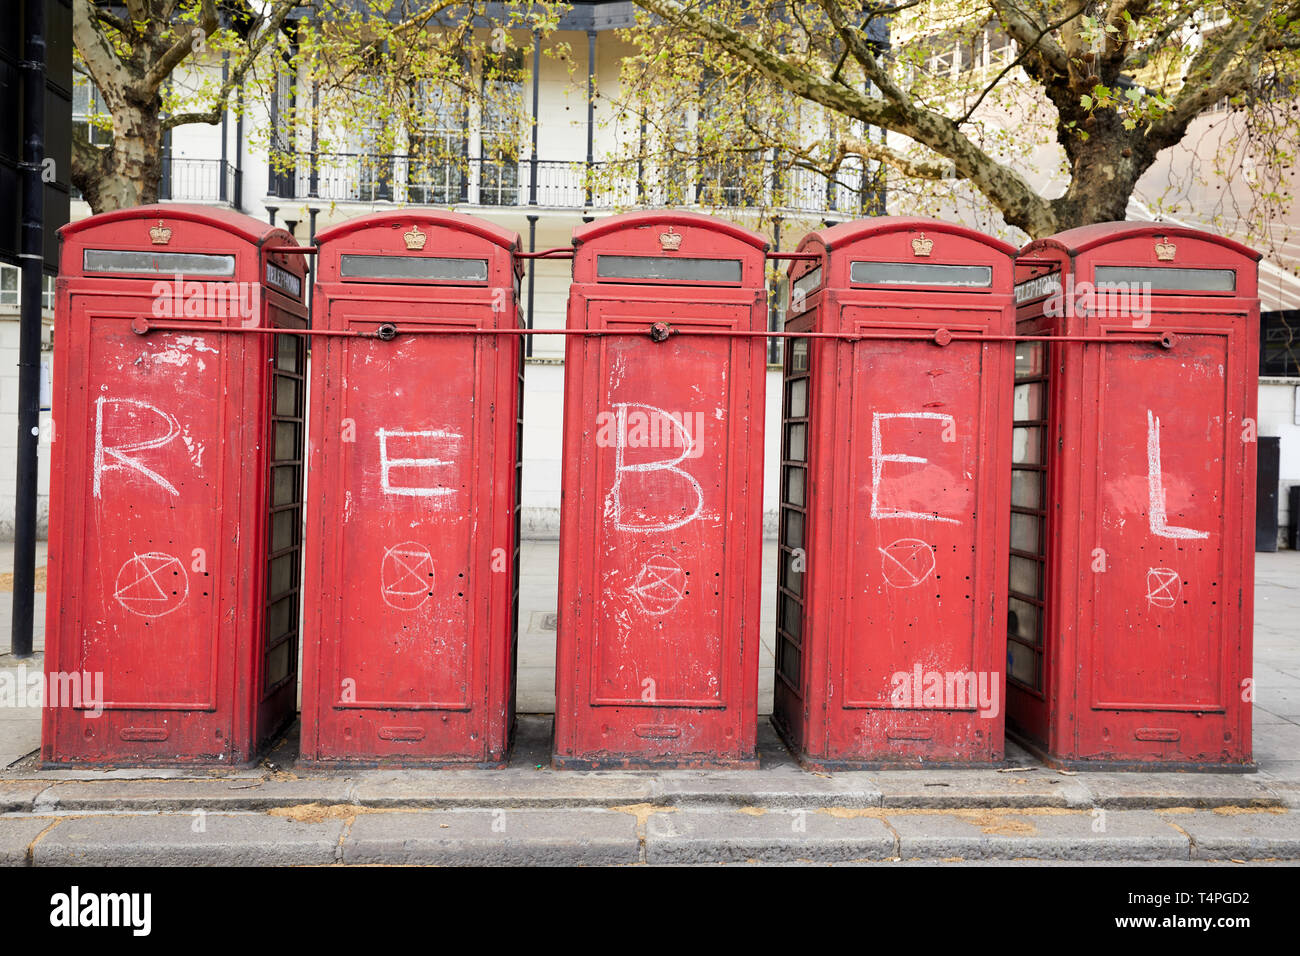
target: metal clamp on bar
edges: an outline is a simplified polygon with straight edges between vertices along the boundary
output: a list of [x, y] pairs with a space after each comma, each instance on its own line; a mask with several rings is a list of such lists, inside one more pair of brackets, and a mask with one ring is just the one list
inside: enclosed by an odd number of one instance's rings
[[655, 322], [650, 326], [649, 333], [651, 340], [657, 343], [666, 341], [676, 331], [664, 322]]

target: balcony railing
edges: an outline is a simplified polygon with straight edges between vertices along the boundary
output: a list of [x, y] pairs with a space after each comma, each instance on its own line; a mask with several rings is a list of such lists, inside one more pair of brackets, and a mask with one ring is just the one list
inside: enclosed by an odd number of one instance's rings
[[160, 185], [160, 199], [172, 201], [215, 202], [230, 204], [238, 208], [241, 204], [241, 170], [221, 159], [196, 159], [171, 157]]
[[[345, 202], [513, 207], [534, 206], [563, 209], [609, 209], [672, 205], [698, 205], [719, 208], [764, 208], [819, 215], [860, 215], [883, 209], [883, 199], [868, 184], [864, 187], [860, 171], [843, 169], [835, 182], [807, 169], [789, 169], [776, 174], [768, 167], [761, 186], [718, 171], [702, 173], [695, 167], [654, 177], [633, 161], [606, 162], [505, 160], [491, 158], [433, 161], [398, 154], [301, 153], [290, 171], [272, 177], [273, 194], [281, 198]], [[535, 197], [531, 189], [534, 174], [536, 178]]]

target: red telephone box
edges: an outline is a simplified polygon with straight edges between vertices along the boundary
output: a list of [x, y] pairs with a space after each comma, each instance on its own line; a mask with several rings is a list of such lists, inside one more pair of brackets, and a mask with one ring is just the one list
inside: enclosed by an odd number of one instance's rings
[[618, 215], [577, 228], [567, 327], [601, 333], [567, 337], [554, 763], [561, 767], [755, 765], [756, 707], [760, 601], [765, 338], [734, 333], [766, 331], [765, 239], [719, 219], [675, 210]]
[[842, 224], [805, 237], [798, 251], [818, 255], [790, 265], [790, 305], [785, 330], [810, 335], [785, 340], [775, 725], [805, 765], [829, 770], [878, 765], [989, 763], [1003, 757], [1006, 554], [1004, 549], [1009, 491], [1014, 247], [969, 229], [935, 220], [891, 217]]
[[491, 333], [519, 328], [517, 234], [469, 216], [422, 209], [357, 217], [320, 234], [316, 321], [321, 330], [362, 334], [321, 336], [313, 355], [310, 460], [314, 509], [307, 526], [302, 756], [306, 761], [501, 765], [513, 731], [523, 350], [520, 335]]
[[263, 331], [306, 327], [304, 257], [272, 250], [297, 243], [288, 233], [232, 211], [200, 206], [154, 205], [101, 214], [63, 227], [61, 276], [57, 283], [54, 417], [46, 668], [52, 692], [43, 716], [42, 758], [48, 763], [235, 763], [249, 760], [295, 713], [304, 349], [303, 336]]
[[1012, 729], [1058, 764], [1120, 768], [1246, 768], [1251, 760], [1249, 685], [1252, 652], [1256, 378], [1258, 363], [1257, 253], [1240, 244], [1196, 230], [1153, 223], [1109, 223], [1072, 230], [1026, 245], [1017, 263], [1018, 332], [1088, 337], [1081, 341], [1017, 343], [1008, 653], [1008, 720]]

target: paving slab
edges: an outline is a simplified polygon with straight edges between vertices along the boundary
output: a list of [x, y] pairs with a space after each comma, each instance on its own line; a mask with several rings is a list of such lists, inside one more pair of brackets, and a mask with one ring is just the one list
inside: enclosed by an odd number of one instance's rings
[[405, 813], [397, 812], [364, 813], [356, 817], [342, 845], [342, 860], [345, 864], [434, 865], [605, 865], [638, 863], [641, 857], [636, 815], [612, 810], [449, 810]]
[[119, 811], [259, 810], [310, 803], [351, 803], [353, 782], [347, 777], [309, 779], [250, 779], [98, 780], [53, 782], [41, 793], [34, 807], [40, 812]]
[[1300, 859], [1300, 811], [1273, 812], [1265, 810], [1261, 812], [1228, 812], [1200, 811], [1188, 814], [1168, 814], [1166, 819], [1187, 832], [1192, 842], [1192, 856], [1196, 859]]
[[1050, 859], [1080, 861], [1113, 860], [1188, 860], [1190, 855], [1189, 839], [1152, 811], [1097, 811], [1035, 812], [1031, 810], [897, 813], [886, 813], [886, 821], [898, 835], [901, 859]]
[[433, 809], [463, 807], [497, 808], [600, 807], [641, 802], [651, 798], [652, 778], [648, 775], [575, 771], [568, 772], [528, 769], [511, 769], [499, 771], [364, 771], [356, 774], [352, 791], [354, 802], [371, 807], [404, 807]]
[[28, 862], [28, 849], [31, 843], [47, 828], [57, 821], [52, 818], [24, 816], [20, 817], [0, 817], [0, 866], [25, 866]]
[[1183, 807], [1209, 808], [1219, 806], [1281, 806], [1282, 799], [1259, 774], [1224, 773], [1110, 772], [1087, 771], [1077, 778], [1090, 793], [1092, 805], [1120, 809]]
[[1090, 805], [1090, 796], [1079, 776], [1065, 776], [1040, 764], [1028, 767], [1013, 766], [1002, 772], [995, 770], [894, 770], [872, 772], [871, 777], [882, 794], [881, 806], [905, 808], [988, 807], [1081, 807]]
[[33, 851], [34, 866], [70, 865], [115, 866], [176, 866], [318, 865], [334, 863], [345, 821], [330, 818], [320, 822], [305, 822], [262, 814], [185, 814], [110, 815], [64, 819], [41, 839]]
[[655, 803], [672, 806], [713, 805], [752, 806], [770, 808], [845, 807], [857, 808], [881, 806], [881, 794], [871, 775], [864, 772], [853, 772], [830, 775], [806, 772], [792, 764], [758, 771], [661, 771], [653, 779]]
[[765, 862], [798, 861], [828, 862], [864, 859], [884, 860], [895, 856], [895, 837], [878, 817], [849, 813], [832, 814], [815, 808], [765, 810], [757, 807], [751, 812], [728, 809], [688, 809], [650, 814], [645, 823], [646, 862], [680, 864], [732, 862], [759, 859]]
[[8, 813], [32, 810], [34, 802], [41, 792], [48, 788], [49, 782], [29, 780], [0, 780], [0, 813]]

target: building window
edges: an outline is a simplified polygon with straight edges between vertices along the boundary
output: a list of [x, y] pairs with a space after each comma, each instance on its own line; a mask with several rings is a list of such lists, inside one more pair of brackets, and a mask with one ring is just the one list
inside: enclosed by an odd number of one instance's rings
[[82, 136], [93, 145], [101, 147], [112, 144], [113, 137], [111, 116], [98, 90], [87, 76], [79, 73], [74, 75], [73, 104], [72, 110], [74, 134]]
[[[17, 310], [20, 305], [21, 271], [17, 266], [0, 262], [0, 308]], [[42, 310], [52, 311], [54, 307], [54, 295], [55, 281], [52, 275], [42, 275]]]
[[521, 50], [510, 49], [489, 59], [485, 65], [481, 135], [480, 205], [515, 206], [519, 199], [519, 133], [517, 120], [522, 100], [523, 63]]
[[1261, 312], [1260, 321], [1261, 345], [1259, 375], [1269, 377], [1300, 377], [1300, 310]]
[[408, 197], [410, 202], [446, 205], [465, 201], [466, 118], [463, 102], [455, 92], [426, 82], [419, 85], [414, 92], [417, 127], [410, 133], [410, 164], [408, 172]]

